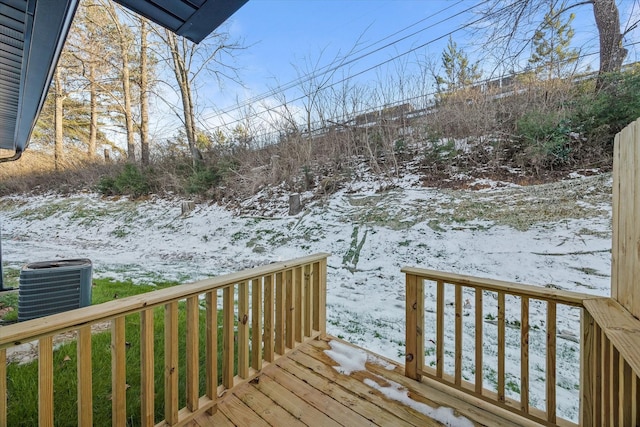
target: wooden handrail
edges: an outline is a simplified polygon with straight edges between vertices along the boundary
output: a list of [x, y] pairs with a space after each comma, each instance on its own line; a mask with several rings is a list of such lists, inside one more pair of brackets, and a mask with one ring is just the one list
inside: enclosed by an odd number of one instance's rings
[[562, 304], [572, 306], [582, 307], [583, 301], [600, 297], [591, 294], [581, 293], [537, 286], [514, 283], [510, 282], [446, 272], [412, 267], [405, 267], [401, 269], [403, 273], [422, 277], [428, 280], [439, 281], [496, 292], [501, 292], [547, 301], [551, 301]]
[[[94, 420], [93, 411], [91, 348], [92, 344], [91, 325], [108, 320], [111, 324], [111, 400], [113, 426], [127, 423], [127, 368], [125, 325], [127, 316], [140, 316], [140, 372], [141, 392], [140, 423], [144, 426], [154, 426], [155, 371], [164, 373], [164, 418], [161, 425], [184, 425], [204, 411], [215, 412], [217, 398], [220, 393], [252, 378], [259, 373], [261, 368], [304, 342], [326, 335], [326, 254], [322, 253], [288, 261], [263, 266], [186, 285], [169, 288], [0, 328], [0, 397], [4, 403], [7, 397], [6, 356], [7, 348], [25, 342], [38, 341], [38, 416], [40, 425], [54, 425], [53, 336], [66, 331], [77, 331], [78, 425], [91, 425]], [[154, 315], [160, 309], [164, 311], [164, 366], [155, 366], [154, 356]], [[199, 346], [200, 331], [204, 331], [206, 349], [202, 363]], [[0, 406], [0, 427], [7, 424], [7, 404]], [[180, 392], [178, 374], [182, 366], [184, 374], [184, 392]], [[218, 319], [222, 321], [222, 349], [218, 345]], [[200, 395], [200, 378], [205, 378], [205, 395]], [[180, 337], [178, 331], [181, 321], [185, 326], [185, 338]], [[218, 370], [218, 353], [221, 349], [222, 359], [220, 377]], [[179, 350], [179, 341], [184, 341], [185, 351]], [[180, 408], [178, 401], [184, 397], [185, 407]], [[200, 312], [201, 299], [205, 304], [206, 311]], [[219, 294], [223, 303], [218, 307]], [[183, 309], [186, 315], [178, 316]]]
[[[556, 408], [556, 323], [558, 306], [563, 305], [582, 309], [587, 301], [603, 299], [592, 295], [533, 286], [417, 268], [406, 267], [401, 270], [406, 274], [406, 305], [407, 309], [406, 356], [407, 361], [405, 375], [416, 380], [434, 380], [466, 393], [472, 398], [479, 398], [506, 409], [518, 415], [545, 425], [573, 424], [559, 417]], [[530, 300], [546, 301], [546, 341], [544, 358], [545, 362], [545, 412], [529, 405], [529, 400], [529, 323], [529, 308]], [[506, 296], [520, 299], [520, 358], [521, 364], [520, 401], [514, 401], [506, 397]], [[497, 315], [496, 323], [497, 333], [497, 366], [492, 368], [496, 374], [496, 389], [492, 390], [484, 389], [483, 380], [484, 365], [483, 358], [485, 344], [483, 338], [484, 308], [483, 297], [487, 292], [495, 295]], [[463, 288], [474, 292], [475, 314], [468, 319], [474, 323], [475, 336], [473, 353], [475, 358], [474, 379], [467, 381], [463, 377]], [[435, 290], [435, 368], [427, 367], [424, 362], [425, 282], [432, 282]], [[453, 325], [453, 372], [449, 375], [444, 368], [445, 342], [445, 286], [454, 286], [453, 313], [455, 317]], [[581, 400], [590, 402], [590, 395]]]
[[586, 338], [582, 356], [584, 369], [581, 376], [583, 395], [591, 398], [585, 400], [587, 404], [583, 411], [584, 425], [598, 426], [603, 425], [626, 426], [640, 423], [640, 407], [637, 402], [640, 397], [640, 321], [631, 315], [620, 303], [609, 297], [604, 299], [585, 301], [584, 321]]
[[229, 285], [249, 280], [255, 277], [264, 276], [326, 259], [330, 255], [324, 252], [292, 260], [270, 264], [238, 272], [203, 280], [189, 284], [167, 288], [149, 293], [133, 296], [50, 316], [34, 319], [0, 328], [0, 349], [6, 348], [37, 339], [43, 336], [61, 333], [91, 323], [95, 323], [142, 311], [146, 309], [163, 305], [170, 302], [199, 295], [211, 290], [222, 288]]
[[638, 350], [638, 341], [640, 337], [640, 321], [634, 317], [620, 304], [614, 300], [609, 298], [605, 298], [597, 300], [585, 301], [585, 306], [592, 317], [602, 331], [611, 342], [618, 350], [636, 375], [640, 375], [640, 353]]

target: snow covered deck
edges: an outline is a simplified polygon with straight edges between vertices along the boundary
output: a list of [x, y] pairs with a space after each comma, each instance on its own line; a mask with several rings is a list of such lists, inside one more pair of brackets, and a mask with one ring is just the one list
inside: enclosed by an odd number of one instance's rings
[[218, 400], [218, 410], [212, 415], [204, 413], [193, 422], [199, 426], [361, 426], [368, 425], [391, 426], [466, 426], [485, 425], [489, 426], [534, 425], [538, 424], [510, 413], [503, 419], [499, 410], [471, 405], [449, 394], [435, 383], [431, 386], [424, 382], [418, 382], [404, 376], [404, 367], [360, 348], [331, 337], [308, 342], [265, 368], [253, 379], [231, 390]]

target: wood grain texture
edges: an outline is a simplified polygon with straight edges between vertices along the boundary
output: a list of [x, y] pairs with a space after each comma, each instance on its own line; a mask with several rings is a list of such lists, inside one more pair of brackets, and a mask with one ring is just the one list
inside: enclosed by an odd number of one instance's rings
[[186, 396], [186, 406], [189, 411], [197, 411], [199, 406], [199, 361], [199, 296], [194, 296], [187, 299], [186, 310], [186, 384], [185, 388]]
[[[207, 397], [214, 402], [217, 400], [218, 377], [218, 310], [217, 306], [218, 296], [218, 290], [207, 292], [205, 299], [206, 309], [205, 313], [206, 323], [205, 339], [206, 347], [205, 388]], [[209, 411], [210, 415], [214, 413], [217, 407], [214, 404]]]
[[504, 404], [505, 400], [505, 292], [498, 292], [498, 297], [497, 334], [497, 389], [498, 401]]
[[93, 416], [92, 365], [91, 338], [91, 326], [84, 326], [78, 330], [77, 349], [77, 374], [78, 382], [77, 389], [78, 425], [93, 425]]
[[125, 321], [125, 317], [118, 317], [112, 320], [111, 332], [112, 390], [111, 400], [112, 404], [112, 420], [115, 425], [125, 425], [126, 421], [126, 354]]
[[475, 321], [474, 325], [475, 329], [475, 392], [481, 395], [483, 391], [483, 371], [484, 373], [483, 364], [483, 324], [484, 320], [483, 313], [483, 291], [480, 289], [475, 289]]
[[420, 380], [418, 356], [423, 353], [423, 348], [420, 347], [420, 343], [417, 331], [419, 329], [422, 335], [422, 325], [419, 321], [418, 299], [420, 294], [418, 281], [416, 276], [406, 274], [406, 348], [405, 352], [406, 356], [405, 374], [409, 377], [418, 380]]
[[580, 363], [581, 367], [580, 386], [580, 406], [579, 423], [581, 426], [590, 427], [596, 425], [594, 414], [595, 412], [595, 400], [599, 398], [596, 395], [596, 371], [598, 367], [596, 363], [596, 352], [597, 352], [595, 335], [596, 333], [596, 326], [592, 316], [584, 309], [581, 312], [581, 349], [580, 351], [581, 359]]
[[303, 342], [303, 332], [305, 327], [304, 323], [305, 319], [305, 306], [304, 302], [305, 298], [305, 289], [303, 283], [303, 267], [301, 266], [294, 269], [293, 284], [295, 297], [294, 298], [294, 307], [295, 305], [294, 314], [295, 321], [294, 334], [295, 341], [299, 343]]
[[275, 352], [280, 355], [285, 354], [286, 339], [285, 335], [286, 327], [285, 329], [286, 319], [286, 300], [285, 295], [286, 287], [284, 283], [284, 272], [278, 272], [275, 276], [275, 345]]
[[295, 293], [296, 289], [293, 283], [293, 270], [288, 270], [284, 273], [285, 293], [285, 319], [286, 331], [285, 346], [291, 349], [295, 347], [295, 331], [296, 327], [295, 322], [296, 317], [295, 314], [295, 304], [296, 298]]
[[14, 324], [3, 327], [0, 337], [0, 349], [11, 347], [19, 343], [28, 342], [35, 340], [41, 337], [71, 330], [87, 324], [108, 321], [115, 317], [136, 313], [152, 307], [162, 306], [170, 302], [184, 299], [189, 297], [203, 294], [214, 289], [221, 289], [252, 278], [290, 269], [298, 266], [325, 260], [329, 254], [321, 253], [305, 257], [266, 265], [204, 280], [193, 283], [188, 286], [176, 286], [152, 292], [120, 299], [101, 304], [85, 307], [79, 309]]
[[275, 347], [274, 334], [274, 286], [273, 275], [268, 275], [264, 277], [264, 330], [263, 334], [264, 352], [264, 360], [271, 363], [274, 359], [274, 351]]
[[165, 305], [165, 318], [164, 325], [165, 329], [164, 333], [165, 337], [164, 348], [164, 388], [165, 394], [164, 405], [165, 421], [170, 425], [178, 423], [178, 414], [179, 410], [178, 401], [179, 397], [178, 384], [178, 361], [179, 357], [178, 344], [178, 302], [176, 301]]
[[326, 336], [326, 304], [327, 282], [327, 257], [323, 257], [313, 265], [317, 266], [318, 280], [318, 298], [316, 303], [317, 313], [317, 329], [322, 337]]
[[640, 375], [640, 343], [638, 339], [640, 335], [640, 320], [637, 319], [618, 302], [609, 298], [596, 298], [584, 302], [585, 307], [611, 343], [623, 356], [625, 360], [631, 367], [635, 375]]
[[[441, 281], [437, 281], [436, 290], [436, 375], [439, 377], [443, 377], [444, 363], [444, 321], [445, 323], [444, 314], [444, 283]], [[415, 274], [411, 276], [418, 277]]]
[[640, 119], [630, 124], [617, 134], [614, 141], [613, 172], [612, 229], [613, 230], [612, 247], [611, 296], [630, 312], [636, 318], [640, 316], [640, 298], [637, 294], [637, 279], [640, 275], [640, 227], [637, 219], [640, 213]]
[[521, 375], [520, 392], [521, 410], [525, 413], [529, 413], [529, 299], [526, 297], [522, 297], [521, 300], [521, 362]]
[[312, 288], [312, 276], [311, 265], [307, 264], [308, 265], [303, 266], [303, 284], [302, 284], [304, 292], [303, 309], [304, 307], [304, 318], [303, 322], [304, 326], [303, 331], [303, 335], [307, 337], [311, 336], [312, 332], [313, 312], [313, 298], [314, 294]]
[[[269, 365], [252, 381], [246, 382], [221, 396], [218, 402], [219, 410], [214, 415], [200, 414], [195, 419], [196, 426], [256, 425], [289, 426], [309, 425], [314, 426], [359, 426], [364, 425], [441, 427], [441, 423], [424, 414], [426, 406], [435, 409], [442, 407], [454, 408], [454, 415], [467, 417], [473, 424], [499, 427], [516, 426], [532, 427], [539, 424], [487, 402], [438, 383], [411, 380], [403, 375], [403, 367], [357, 347], [353, 346], [353, 351], [366, 353], [368, 361], [364, 369], [347, 375], [341, 374], [334, 368], [337, 364], [324, 352], [330, 348], [326, 341], [316, 340], [305, 343]], [[389, 398], [379, 390], [400, 387], [413, 402], [412, 407]]]
[[229, 389], [233, 387], [234, 381], [234, 355], [235, 357], [234, 344], [235, 337], [234, 330], [234, 297], [233, 286], [229, 286], [223, 289], [223, 346], [222, 379], [222, 384], [224, 388]]
[[555, 423], [557, 418], [556, 397], [556, 352], [557, 330], [556, 326], [557, 318], [557, 309], [556, 304], [552, 302], [547, 302], [547, 332], [546, 343], [547, 347], [546, 352], [546, 402], [547, 420], [551, 423]]
[[141, 425], [147, 427], [155, 426], [154, 417], [154, 401], [155, 397], [154, 380], [154, 374], [155, 370], [154, 361], [154, 309], [148, 309], [140, 313], [140, 327], [141, 331], [140, 338], [141, 388]]
[[238, 304], [237, 333], [238, 361], [238, 366], [237, 373], [240, 378], [247, 378], [249, 374], [249, 324], [249, 295], [247, 281], [238, 284]]
[[461, 385], [462, 377], [462, 363], [463, 341], [462, 324], [463, 320], [462, 315], [463, 310], [462, 303], [462, 296], [463, 288], [460, 286], [455, 286], [455, 293], [454, 305], [455, 315], [455, 335], [454, 339], [455, 343], [454, 371], [455, 385]]
[[257, 278], [251, 280], [251, 356], [251, 367], [256, 370], [262, 369], [263, 355], [263, 297], [262, 278]]
[[602, 424], [603, 394], [603, 369], [602, 371], [603, 363], [603, 332], [596, 322], [594, 321], [594, 367], [594, 372], [595, 380], [593, 400], [594, 402], [593, 421], [593, 427], [598, 426]]
[[487, 291], [498, 292], [548, 301], [552, 301], [566, 305], [581, 307], [583, 300], [593, 298], [593, 295], [547, 288], [540, 286], [535, 286], [483, 278], [412, 267], [405, 267], [400, 270], [406, 274], [412, 274], [430, 281], [442, 281], [446, 283], [473, 288], [479, 288]]
[[621, 213], [620, 208], [621, 193], [620, 188], [620, 151], [621, 149], [620, 136], [619, 132], [614, 139], [613, 163], [612, 172], [613, 183], [612, 190], [612, 246], [611, 269], [611, 297], [617, 300], [618, 298], [619, 270], [620, 266], [619, 252], [620, 240], [619, 242], [620, 222], [620, 217]]
[[53, 386], [53, 338], [49, 336], [40, 339], [38, 343], [38, 418], [40, 427], [53, 427], [54, 423]]

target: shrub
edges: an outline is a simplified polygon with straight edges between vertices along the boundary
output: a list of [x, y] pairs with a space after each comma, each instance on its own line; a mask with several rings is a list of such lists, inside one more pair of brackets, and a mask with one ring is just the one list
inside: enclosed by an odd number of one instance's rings
[[[130, 195], [134, 197], [139, 197], [150, 194], [152, 189], [150, 184], [149, 177], [142, 172], [136, 165], [127, 162], [124, 166], [121, 172], [114, 177], [108, 176], [101, 178], [98, 184], [98, 191], [104, 195]], [[148, 169], [146, 174], [151, 174], [154, 170]]]
[[199, 165], [193, 168], [193, 172], [188, 178], [186, 188], [186, 192], [190, 194], [200, 194], [205, 192], [209, 189], [219, 184], [222, 178], [222, 177], [218, 169], [214, 166], [209, 166]]
[[599, 92], [587, 94], [580, 99], [573, 119], [575, 123], [580, 124], [582, 132], [591, 145], [599, 146], [608, 153], [612, 152], [614, 136], [630, 123], [640, 117], [640, 75], [640, 69], [637, 67], [629, 72], [621, 73], [611, 73], [604, 78], [604, 86]]
[[556, 111], [543, 111], [535, 110], [523, 115], [517, 122], [517, 128], [521, 145], [521, 150], [517, 156], [522, 166], [531, 166], [538, 172], [542, 169], [553, 169], [565, 165], [569, 162], [571, 153], [570, 140], [571, 129], [567, 120], [561, 117], [561, 113]]

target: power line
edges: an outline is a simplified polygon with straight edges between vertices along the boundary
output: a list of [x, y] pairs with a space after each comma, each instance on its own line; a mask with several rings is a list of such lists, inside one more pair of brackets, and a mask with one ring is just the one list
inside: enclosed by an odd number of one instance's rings
[[[491, 16], [496, 15], [509, 8], [511, 3], [493, 12], [488, 16], [484, 16], [460, 26], [455, 29], [430, 40], [395, 56], [342, 79], [325, 86], [319, 90], [324, 90], [345, 82], [353, 78], [366, 73], [383, 65], [387, 64], [407, 55], [466, 28], [476, 24], [486, 19]], [[215, 126], [216, 130], [222, 126], [228, 126], [259, 115], [269, 112], [275, 112], [276, 109], [287, 105], [285, 104], [280, 104], [274, 107], [270, 107], [260, 112], [252, 113], [240, 119], [235, 119], [230, 122], [226, 122], [220, 126]], [[211, 115], [202, 119], [209, 120], [215, 118], [222, 118], [222, 116], [234, 111], [237, 111], [250, 105], [249, 103], [245, 103], [240, 106], [220, 113]], [[440, 21], [434, 25], [444, 22], [466, 12], [473, 8], [469, 8], [464, 11], [459, 12], [445, 19]], [[307, 97], [307, 95], [302, 95], [287, 102], [293, 102], [301, 100]], [[488, 0], [484, 1], [476, 6], [486, 3]]]
[[[285, 84], [273, 89], [243, 101], [241, 105], [230, 108], [218, 113], [213, 113], [203, 119], [206, 120], [219, 117], [241, 109], [245, 107], [295, 87], [301, 84], [335, 71], [407, 39], [467, 12], [481, 6], [491, 0], [485, 0], [477, 4], [439, 21], [386, 44], [371, 51], [351, 59], [350, 57], [378, 44], [423, 22], [434, 17], [448, 9], [452, 6], [448, 6], [424, 18], [381, 39], [353, 52], [341, 59], [338, 65], [329, 64]], [[459, 0], [453, 7], [463, 2], [465, 0]]]
[[[416, 47], [410, 49], [391, 58], [376, 64], [340, 80], [329, 84], [319, 90], [325, 90], [345, 82], [353, 78], [366, 73], [381, 66], [389, 63], [409, 54], [425, 47], [435, 42], [484, 20], [493, 15], [498, 14], [510, 7], [512, 5], [508, 5], [493, 12], [489, 16], [485, 16], [465, 24], [449, 32], [432, 39]], [[218, 129], [232, 125], [260, 115], [273, 113], [278, 114], [277, 109], [282, 107], [286, 107], [286, 104], [279, 104], [275, 106], [266, 108], [263, 110], [250, 113], [241, 118], [225, 122], [221, 125], [213, 126], [213, 128]], [[210, 115], [203, 119], [221, 118], [230, 112], [237, 111], [250, 106], [252, 104], [246, 102], [239, 106], [217, 114]], [[308, 96], [304, 94], [286, 102], [290, 103], [304, 99]], [[599, 54], [599, 51], [578, 56], [577, 60], [590, 56]], [[444, 22], [466, 11], [462, 11], [439, 22]], [[415, 97], [415, 99], [437, 94], [434, 92]], [[211, 127], [199, 120], [204, 127], [211, 131]], [[639, 42], [627, 44], [627, 46], [636, 46]], [[483, 82], [488, 82], [493, 79], [488, 79]], [[272, 90], [273, 94], [279, 93]]]
[[[350, 116], [352, 119], [357, 116], [378, 111], [381, 107], [388, 108], [421, 99], [429, 99], [440, 92], [431, 92], [407, 98], [372, 109], [366, 109], [351, 113]], [[283, 130], [275, 130], [268, 132], [264, 131], [257, 135], [256, 137], [265, 139], [269, 137], [275, 137], [283, 134]], [[579, 55], [577, 58], [567, 59], [560, 62], [572, 62], [573, 60], [578, 61], [584, 58], [600, 54], [599, 50]], [[311, 123], [311, 133], [319, 130], [324, 122], [321, 120], [317, 120]], [[258, 116], [270, 111], [270, 109], [258, 113], [254, 113], [229, 123], [230, 124], [242, 121], [248, 118]], [[477, 87], [499, 80], [494, 78], [488, 78], [473, 83]], [[584, 77], [596, 75], [597, 71], [582, 76]], [[626, 45], [629, 46], [634, 46], [640, 44], [640, 41]], [[520, 73], [514, 73], [505, 77], [512, 77], [517, 75]], [[216, 127], [218, 130], [221, 126]]]

